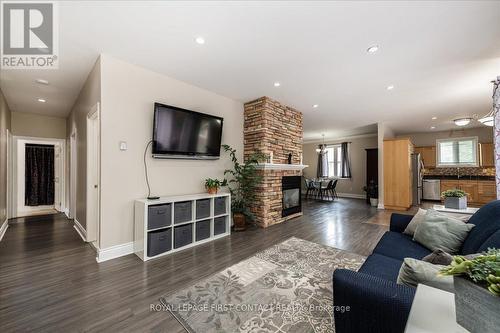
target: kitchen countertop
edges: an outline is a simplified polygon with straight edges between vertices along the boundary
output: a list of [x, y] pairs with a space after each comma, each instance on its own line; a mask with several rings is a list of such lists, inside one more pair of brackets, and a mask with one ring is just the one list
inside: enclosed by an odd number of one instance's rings
[[457, 175], [425, 175], [424, 174], [423, 179], [430, 179], [451, 180], [480, 180], [495, 181], [495, 177], [493, 176], [473, 175], [474, 176], [466, 175], [461, 175], [458, 179]]

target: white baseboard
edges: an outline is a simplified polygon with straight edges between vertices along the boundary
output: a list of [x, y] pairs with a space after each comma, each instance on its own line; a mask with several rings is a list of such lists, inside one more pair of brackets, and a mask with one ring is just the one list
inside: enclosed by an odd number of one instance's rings
[[5, 234], [8, 227], [8, 219], [5, 219], [5, 220], [1, 226], [0, 229], [0, 242], [3, 238], [4, 234]]
[[73, 220], [74, 224], [74, 227], [77, 232], [85, 243], [87, 240], [87, 236], [86, 231], [80, 223], [75, 219]]
[[65, 208], [64, 211], [63, 211], [67, 218], [70, 219], [69, 213], [69, 209], [67, 208]]
[[344, 193], [338, 193], [336, 194], [340, 197], [348, 198], [365, 199], [366, 197], [367, 196], [362, 194]]
[[97, 255], [96, 260], [98, 263], [116, 258], [134, 253], [134, 242], [130, 242], [128, 243], [120, 244], [118, 245], [103, 249], [97, 249]]

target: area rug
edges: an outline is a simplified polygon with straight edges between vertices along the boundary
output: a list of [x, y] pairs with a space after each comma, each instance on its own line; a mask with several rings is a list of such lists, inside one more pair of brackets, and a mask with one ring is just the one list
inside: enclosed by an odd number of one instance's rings
[[160, 303], [169, 310], [189, 332], [304, 332], [332, 332], [333, 303], [332, 274], [335, 269], [344, 268], [357, 271], [364, 261], [365, 257], [330, 247], [292, 237], [214, 275], [192, 286], [160, 299]]

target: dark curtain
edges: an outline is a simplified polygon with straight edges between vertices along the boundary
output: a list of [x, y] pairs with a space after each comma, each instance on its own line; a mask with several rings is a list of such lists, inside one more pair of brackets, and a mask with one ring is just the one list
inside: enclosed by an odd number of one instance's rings
[[26, 144], [25, 149], [25, 205], [29, 206], [50, 205], [54, 204], [54, 145], [48, 145]]
[[350, 178], [352, 177], [351, 172], [350, 159], [348, 146], [349, 142], [342, 142], [341, 145], [342, 166], [341, 178]]
[[328, 177], [328, 160], [326, 146], [324, 145], [319, 145], [320, 151], [318, 154], [317, 173], [317, 178]]

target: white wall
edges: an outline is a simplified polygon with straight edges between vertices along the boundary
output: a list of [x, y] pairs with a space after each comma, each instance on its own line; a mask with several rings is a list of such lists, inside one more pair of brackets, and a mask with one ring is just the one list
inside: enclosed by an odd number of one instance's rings
[[6, 223], [3, 228], [1, 228], [6, 221], [7, 217], [7, 131], [10, 130], [11, 122], [11, 113], [3, 94], [0, 89], [0, 240], [2, 236], [2, 230], [7, 227]]
[[11, 117], [11, 130], [13, 135], [18, 136], [45, 138], [49, 138], [66, 139], [66, 118], [47, 116], [38, 114], [30, 113], [12, 112]]
[[[222, 142], [230, 145], [237, 150], [241, 159], [243, 150], [243, 104], [239, 102], [125, 62], [106, 55], [101, 55], [102, 90], [101, 109], [101, 212], [100, 249], [133, 241], [134, 199], [147, 197], [147, 189], [144, 178], [143, 154], [147, 143], [152, 138], [153, 110], [154, 101], [224, 117]], [[232, 166], [228, 158], [223, 152], [220, 160], [211, 161], [189, 160], [164, 160], [152, 159], [148, 153], [149, 172], [153, 195], [165, 195], [199, 193], [204, 191], [204, 179], [211, 177], [222, 178], [224, 169]], [[127, 141], [128, 151], [119, 151], [119, 141]]]
[[[69, 155], [70, 153], [70, 137], [72, 133], [76, 133], [77, 149], [76, 159], [77, 159], [76, 196], [76, 214], [73, 215], [82, 227], [86, 230], [86, 158], [87, 151], [86, 128], [87, 116], [93, 106], [101, 100], [101, 66], [99, 57], [96, 62], [93, 68], [89, 74], [75, 103], [67, 120], [66, 133], [66, 145], [67, 149], [66, 160], [70, 161]], [[71, 191], [69, 190], [71, 176], [70, 163], [67, 163], [66, 174], [66, 203], [70, 204], [69, 196]]]

